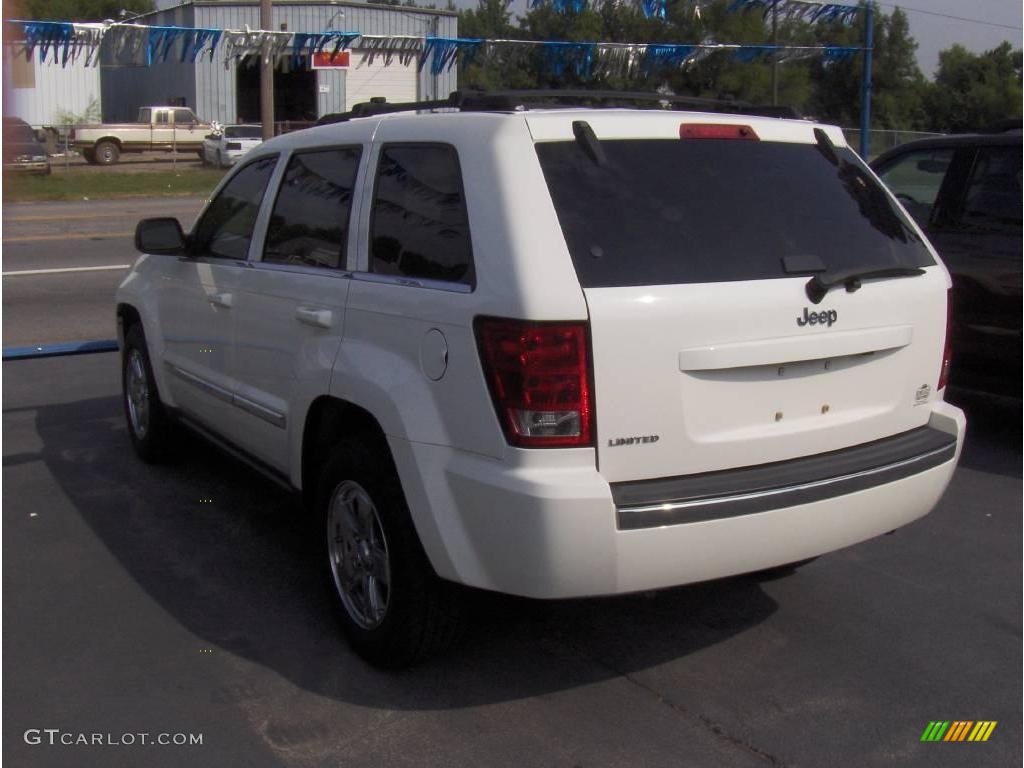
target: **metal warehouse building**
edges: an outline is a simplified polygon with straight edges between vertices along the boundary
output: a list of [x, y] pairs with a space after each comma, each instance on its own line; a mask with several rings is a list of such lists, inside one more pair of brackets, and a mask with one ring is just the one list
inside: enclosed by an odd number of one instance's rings
[[[212, 58], [203, 55], [194, 63], [181, 63], [173, 59], [148, 66], [118, 66], [106, 61], [100, 66], [103, 118], [109, 122], [135, 120], [140, 106], [164, 104], [191, 107], [201, 119], [226, 123], [259, 123], [259, 66], [256, 57], [226, 63], [219, 48]], [[404, 65], [396, 55], [387, 67], [379, 57], [370, 64], [357, 39], [352, 47], [348, 69], [314, 69], [306, 56], [296, 64], [290, 54], [280, 57], [275, 73], [275, 121], [311, 121], [324, 114], [348, 110], [355, 103], [380, 95], [392, 102], [443, 97], [456, 88], [455, 69], [434, 76], [428, 66], [419, 72], [417, 57]], [[453, 12], [349, 2], [313, 3], [294, 0], [274, 0], [272, 30], [299, 33], [331, 31], [357, 32], [368, 35], [457, 37], [457, 17]], [[140, 24], [239, 30], [260, 28], [258, 2], [199, 1], [148, 13], [131, 21]]]

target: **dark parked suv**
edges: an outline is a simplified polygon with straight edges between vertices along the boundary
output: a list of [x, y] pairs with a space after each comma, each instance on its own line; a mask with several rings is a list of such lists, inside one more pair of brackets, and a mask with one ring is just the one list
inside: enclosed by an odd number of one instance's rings
[[1022, 128], [1019, 120], [985, 133], [949, 136], [906, 143], [883, 154], [872, 163], [872, 167], [921, 226], [944, 260], [953, 278], [952, 386], [1021, 398], [1022, 336]]

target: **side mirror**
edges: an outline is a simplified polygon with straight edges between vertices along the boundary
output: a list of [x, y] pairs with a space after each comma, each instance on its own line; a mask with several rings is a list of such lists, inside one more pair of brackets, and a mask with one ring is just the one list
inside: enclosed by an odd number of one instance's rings
[[176, 218], [164, 217], [143, 219], [138, 223], [135, 233], [135, 248], [142, 253], [160, 255], [179, 255], [184, 253], [186, 249], [186, 241], [180, 223]]

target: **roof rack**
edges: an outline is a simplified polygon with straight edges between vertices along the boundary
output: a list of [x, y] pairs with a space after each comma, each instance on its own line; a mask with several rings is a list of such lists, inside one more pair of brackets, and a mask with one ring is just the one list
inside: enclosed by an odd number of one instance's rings
[[569, 90], [540, 89], [496, 91], [468, 90], [453, 91], [447, 99], [425, 101], [388, 103], [384, 97], [376, 97], [367, 102], [357, 103], [350, 112], [328, 114], [319, 119], [315, 125], [332, 124], [358, 118], [400, 112], [439, 110], [510, 112], [569, 106], [601, 107], [606, 108], [627, 106], [635, 108], [664, 109], [681, 107], [695, 111], [709, 111], [783, 118], [797, 118], [802, 117], [790, 107], [758, 106], [731, 99], [714, 99], [647, 92], [596, 90]]

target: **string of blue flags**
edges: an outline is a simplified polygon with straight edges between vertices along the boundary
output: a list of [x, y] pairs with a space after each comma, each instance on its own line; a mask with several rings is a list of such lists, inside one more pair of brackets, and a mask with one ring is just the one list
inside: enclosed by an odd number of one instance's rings
[[[848, 24], [852, 23], [862, 8], [858, 6], [809, 0], [735, 0], [729, 9], [730, 13], [740, 10], [763, 9], [766, 16], [773, 12], [779, 19], [807, 21], [813, 23], [820, 21]], [[624, 0], [529, 0], [529, 8], [549, 7], [560, 13], [567, 14], [578, 14], [589, 8], [595, 8], [609, 2], [619, 5]], [[665, 19], [667, 15], [667, 0], [631, 0], [632, 4], [647, 18]], [[694, 0], [694, 13], [699, 19], [700, 13], [700, 0]]]
[[[557, 76], [570, 72], [579, 78], [649, 75], [662, 70], [683, 68], [712, 54], [728, 54], [740, 61], [786, 61], [816, 57], [832, 62], [850, 58], [862, 48], [843, 46], [801, 46], [703, 43], [685, 44], [643, 44], [600, 42], [575, 42], [405, 36], [366, 35], [356, 32], [331, 31], [308, 33], [153, 26], [130, 23], [85, 24], [62, 22], [14, 21], [23, 28], [22, 50], [25, 56], [65, 67], [78, 61], [92, 67], [99, 63], [132, 66], [147, 66], [170, 61], [184, 62], [213, 61], [219, 51], [225, 67], [246, 57], [257, 56], [271, 62], [289, 59], [296, 66], [316, 52], [335, 54], [350, 48], [363, 52], [363, 65], [400, 63], [407, 66], [412, 63], [437, 75], [459, 65], [490, 62], [514, 67], [539, 54], [543, 69]], [[766, 0], [737, 0], [757, 4]]]

